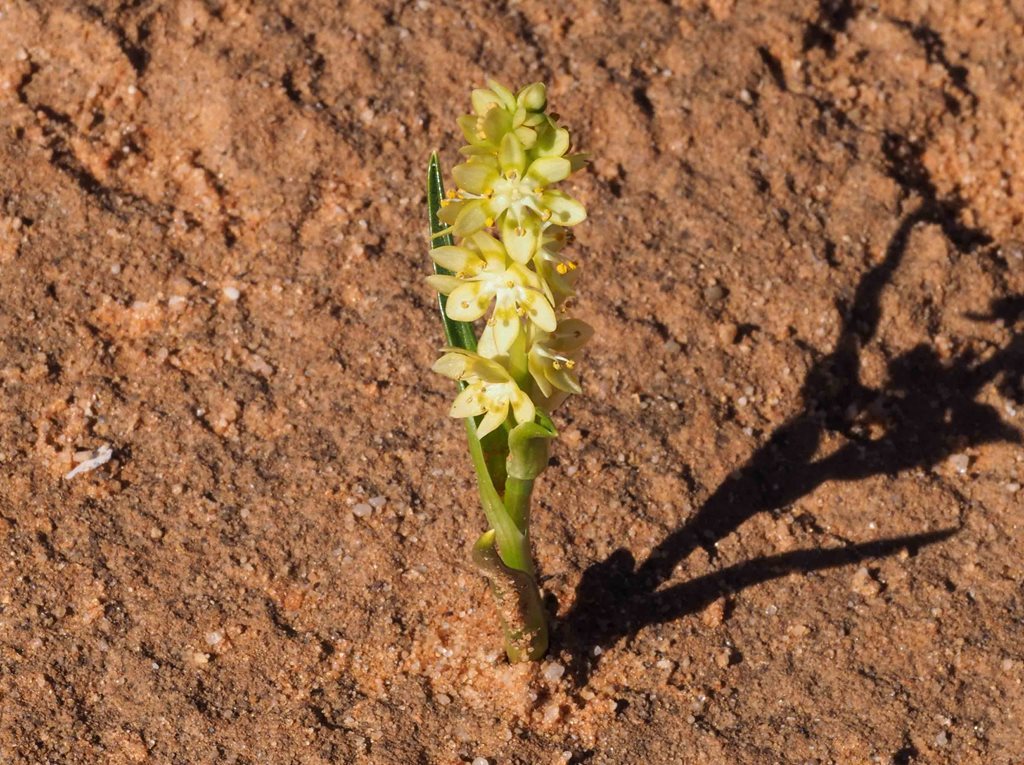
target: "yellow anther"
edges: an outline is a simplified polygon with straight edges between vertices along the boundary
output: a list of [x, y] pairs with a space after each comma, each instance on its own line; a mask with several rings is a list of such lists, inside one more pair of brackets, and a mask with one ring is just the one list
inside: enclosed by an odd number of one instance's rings
[[556, 370], [560, 370], [561, 368], [561, 363], [556, 360], [552, 362], [552, 368]]
[[551, 218], [552, 214], [550, 210], [545, 209], [541, 217], [543, 221], [547, 221]]
[[515, 286], [515, 282], [510, 279], [506, 281], [506, 287], [511, 289]]
[[577, 363], [573, 360], [570, 359], [565, 362], [565, 366], [569, 369], [573, 369]]
[[516, 226], [515, 232], [516, 236], [524, 236], [526, 232], [524, 228], [520, 226]]
[[526, 314], [526, 310], [521, 306], [517, 305], [516, 309], [516, 313], [521, 317], [525, 316]]
[[464, 309], [468, 309], [470, 305], [468, 301], [461, 301], [460, 306]]
[[576, 263], [572, 261], [568, 261], [567, 264], [569, 270], [572, 271], [577, 269], [577, 265]]
[[558, 263], [556, 267], [556, 271], [560, 274], [565, 275], [569, 269], [565, 263]]
[[494, 219], [489, 217], [485, 219], [485, 226], [490, 227], [494, 225]]
[[449, 198], [453, 198], [457, 195], [456, 194], [455, 190], [451, 189], [447, 189], [446, 196]]
[[478, 138], [482, 140], [487, 138], [486, 137], [486, 133], [482, 130], [478, 130], [476, 134]]
[[448, 206], [451, 202], [451, 200], [447, 199], [442, 199], [440, 202], [440, 206], [443, 208]]
[[461, 271], [460, 271], [455, 274], [456, 278], [460, 279], [464, 279], [466, 276], [465, 272]]

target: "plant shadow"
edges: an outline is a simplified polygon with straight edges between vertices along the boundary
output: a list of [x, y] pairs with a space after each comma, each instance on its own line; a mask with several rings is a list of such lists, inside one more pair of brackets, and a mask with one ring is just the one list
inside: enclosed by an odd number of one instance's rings
[[[940, 200], [909, 145], [892, 136], [886, 151], [893, 177], [924, 200], [904, 218], [889, 242], [883, 260], [862, 276], [850, 306], [843, 306], [844, 323], [834, 350], [811, 367], [801, 390], [805, 409], [780, 426], [740, 469], [730, 474], [691, 518], [657, 545], [648, 558], [638, 565], [631, 551], [622, 548], [585, 570], [570, 608], [556, 624], [556, 646], [570, 653], [570, 671], [578, 687], [585, 684], [599, 659], [591, 653], [594, 646], [607, 648], [650, 625], [671, 621], [699, 611], [721, 596], [792, 573], [822, 570], [935, 544], [957, 533], [958, 527], [829, 549], [800, 550], [751, 560], [684, 582], [666, 586], [678, 564], [700, 546], [714, 558], [714, 545], [754, 515], [787, 507], [828, 481], [852, 481], [919, 468], [931, 468], [965, 447], [995, 442], [1022, 443], [1021, 432], [1003, 422], [995, 408], [975, 401], [982, 388], [994, 380], [1004, 394], [1024, 404], [1024, 335], [1017, 333], [1007, 345], [981, 360], [967, 352], [944, 364], [931, 346], [919, 345], [888, 363], [888, 384], [879, 390], [860, 383], [860, 349], [877, 334], [881, 310], [881, 296], [903, 259], [914, 227], [923, 224], [937, 225], [960, 252], [972, 252], [992, 241], [984, 232], [960, 224], [961, 201]], [[1009, 327], [1024, 314], [1024, 296], [993, 301], [988, 314], [971, 316], [974, 320], [1003, 321]], [[813, 459], [826, 431], [841, 433], [846, 444], [826, 457]], [[867, 413], [886, 426], [883, 434], [874, 437], [852, 413]]]

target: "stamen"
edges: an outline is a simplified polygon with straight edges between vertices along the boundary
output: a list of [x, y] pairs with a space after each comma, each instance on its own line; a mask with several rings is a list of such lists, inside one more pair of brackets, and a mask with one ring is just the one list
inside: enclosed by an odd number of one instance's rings
[[457, 195], [456, 194], [455, 190], [451, 189], [447, 189], [446, 196], [449, 198], [453, 198]]
[[507, 288], [511, 288], [510, 289], [515, 287], [515, 283], [514, 280], [510, 279], [508, 280], [507, 280], [505, 284]]
[[559, 274], [563, 275], [567, 273], [569, 269], [565, 263], [557, 263], [556, 270]]
[[489, 217], [485, 219], [485, 226], [490, 227], [494, 225], [494, 219]]
[[576, 363], [573, 359], [569, 359], [565, 361], [565, 365], [568, 369], [572, 369], [575, 367]]
[[461, 301], [460, 306], [464, 309], [468, 309], [470, 305], [471, 304], [467, 301]]
[[577, 265], [576, 263], [572, 261], [568, 261], [567, 264], [569, 271], [573, 271], [577, 269]]
[[547, 221], [552, 217], [552, 214], [550, 210], [545, 209], [542, 215], [541, 216], [542, 220], [546, 222]]
[[559, 361], [556, 360], [552, 362], [552, 366], [554, 370], [559, 370], [561, 369], [561, 365]]

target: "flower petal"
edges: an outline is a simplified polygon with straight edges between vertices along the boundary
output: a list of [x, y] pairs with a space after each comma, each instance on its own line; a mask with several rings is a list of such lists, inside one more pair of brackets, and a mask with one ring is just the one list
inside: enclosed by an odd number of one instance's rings
[[492, 296], [490, 292], [485, 293], [480, 282], [463, 282], [459, 287], [452, 291], [446, 304], [446, 312], [449, 318], [458, 321], [473, 321], [483, 316], [491, 301]]
[[490, 193], [499, 176], [497, 170], [487, 164], [474, 161], [470, 161], [455, 166], [452, 170], [453, 178], [460, 189], [475, 195], [485, 195]]
[[545, 396], [549, 396], [553, 387], [547, 380], [545, 367], [542, 357], [538, 354], [534, 353], [530, 353], [528, 357], [528, 366], [530, 373], [541, 392]]
[[495, 346], [500, 353], [504, 354], [512, 346], [521, 329], [521, 319], [516, 311], [514, 302], [510, 300], [502, 300], [496, 304], [494, 312], [490, 321], [493, 328]]
[[517, 263], [526, 264], [533, 256], [538, 246], [542, 224], [539, 217], [528, 208], [521, 216], [518, 222], [513, 218], [511, 214], [504, 216], [501, 222], [501, 235], [509, 256]]
[[579, 349], [592, 337], [594, 330], [590, 325], [579, 319], [571, 318], [560, 321], [549, 344], [563, 352], [570, 353]]
[[[470, 200], [461, 206], [453, 222], [453, 234], [458, 237], [468, 237], [487, 226], [488, 214], [484, 204], [484, 200]], [[442, 208], [442, 214], [453, 206]]]
[[516, 98], [512, 91], [500, 83], [493, 79], [487, 79], [487, 85], [500, 100], [505, 108], [510, 111], [516, 110]]
[[464, 247], [454, 246], [441, 246], [431, 250], [429, 254], [433, 261], [439, 266], [455, 273], [478, 269], [482, 264], [476, 254]]
[[479, 415], [485, 411], [485, 407], [481, 399], [480, 393], [482, 386], [478, 385], [471, 385], [459, 393], [451, 405], [449, 412], [449, 416], [458, 418], [462, 418]]
[[501, 171], [506, 177], [510, 177], [514, 173], [516, 177], [521, 177], [525, 171], [527, 158], [523, 145], [513, 132], [509, 132], [502, 139], [499, 151], [498, 158]]
[[471, 101], [474, 112], [481, 117], [486, 115], [491, 108], [495, 106], [502, 107], [502, 102], [498, 95], [492, 90], [480, 88], [482, 89], [474, 89], [471, 94]]
[[454, 380], [460, 379], [463, 375], [466, 369], [466, 363], [465, 359], [461, 354], [453, 353], [446, 353], [437, 360], [432, 367], [432, 371]]
[[536, 409], [531, 399], [522, 390], [517, 390], [513, 396], [511, 402], [514, 416], [518, 424], [525, 423], [534, 421], [536, 413]]
[[486, 415], [477, 427], [477, 437], [482, 438], [489, 433], [500, 427], [507, 417], [508, 409], [508, 402], [505, 403], [493, 409], [488, 409]]
[[569, 161], [561, 157], [548, 156], [536, 159], [531, 164], [526, 176], [539, 185], [551, 185], [567, 178], [571, 172], [571, 165]]
[[541, 205], [552, 213], [552, 222], [564, 226], [576, 225], [586, 219], [586, 210], [581, 203], [561, 191], [546, 191], [541, 198]]
[[539, 132], [537, 139], [536, 148], [537, 155], [541, 157], [562, 157], [568, 151], [570, 144], [570, 136], [569, 131], [563, 128], [555, 128], [549, 125], [547, 128]]
[[528, 317], [537, 327], [547, 332], [555, 331], [557, 324], [557, 319], [552, 306], [541, 292], [531, 289], [523, 290], [524, 294], [520, 299]]
[[444, 295], [449, 295], [455, 289], [463, 283], [463, 281], [453, 276], [436, 274], [426, 277], [426, 282], [438, 292]]
[[486, 114], [483, 119], [482, 128], [488, 141], [494, 145], [499, 146], [504, 135], [512, 129], [512, 115], [504, 109], [500, 108], [492, 108]]

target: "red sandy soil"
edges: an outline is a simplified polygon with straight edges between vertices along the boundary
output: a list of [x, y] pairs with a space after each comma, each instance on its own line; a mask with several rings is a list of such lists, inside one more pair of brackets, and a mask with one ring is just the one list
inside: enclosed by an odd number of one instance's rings
[[[492, 765], [679, 763], [1017, 763], [1024, 761], [1024, 450], [1024, 8], [1015, 0], [756, 2], [337, 2], [0, 1], [0, 762], [7, 763], [488, 763]], [[461, 139], [454, 120], [489, 74], [515, 85], [540, 79], [593, 164], [570, 185], [591, 211], [574, 247], [584, 270], [577, 313], [598, 329], [583, 366], [586, 392], [555, 414], [562, 433], [536, 496], [535, 549], [555, 623], [551, 656], [538, 666], [505, 664], [493, 607], [467, 551], [483, 527], [460, 425], [444, 416], [454, 389], [428, 369], [442, 342], [426, 256], [423, 189], [426, 158], [436, 147], [450, 169]], [[108, 464], [65, 481], [75, 453], [110, 445]]]

